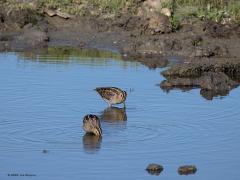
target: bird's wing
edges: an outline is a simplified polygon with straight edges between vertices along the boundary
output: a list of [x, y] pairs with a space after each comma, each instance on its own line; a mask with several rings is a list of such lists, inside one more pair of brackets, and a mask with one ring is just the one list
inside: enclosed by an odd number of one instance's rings
[[115, 95], [110, 88], [96, 88], [96, 91], [100, 94], [102, 98], [109, 100]]

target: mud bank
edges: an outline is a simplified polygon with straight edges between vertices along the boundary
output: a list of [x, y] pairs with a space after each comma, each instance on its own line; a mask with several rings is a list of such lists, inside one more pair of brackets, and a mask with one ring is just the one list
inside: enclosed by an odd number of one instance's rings
[[179, 88], [185, 90], [191, 88], [197, 87], [201, 88], [200, 94], [205, 98], [209, 100], [216, 96], [224, 96], [228, 94], [230, 90], [237, 87], [239, 85], [240, 69], [240, 62], [238, 59], [234, 59], [228, 58], [229, 59], [221, 58], [216, 59], [198, 59], [198, 62], [196, 59], [170, 68], [167, 70], [162, 72], [162, 75], [167, 79], [160, 83], [161, 88], [168, 91], [175, 88]]
[[76, 16], [62, 17], [57, 15], [51, 16], [45, 12], [40, 12], [36, 9], [35, 11], [24, 10], [2, 11], [0, 14], [0, 51], [28, 51], [50, 47], [61, 47], [65, 46], [69, 47], [107, 49], [120, 52], [125, 60], [134, 60], [139, 61], [151, 68], [162, 67], [167, 66], [168, 62], [166, 57], [171, 56], [175, 56], [183, 62], [170, 68], [162, 74], [167, 78], [161, 84], [161, 88], [165, 89], [193, 87], [201, 87], [201, 94], [206, 94], [207, 100], [215, 96], [227, 94], [230, 90], [238, 86], [240, 81], [238, 80], [240, 69], [240, 26], [236, 24], [220, 24], [213, 22], [194, 19], [189, 23], [183, 24], [180, 30], [173, 31], [168, 17], [164, 15], [158, 15], [154, 14], [150, 16], [140, 15], [134, 15], [130, 13], [120, 13], [112, 17], [97, 16], [91, 15], [81, 17]]

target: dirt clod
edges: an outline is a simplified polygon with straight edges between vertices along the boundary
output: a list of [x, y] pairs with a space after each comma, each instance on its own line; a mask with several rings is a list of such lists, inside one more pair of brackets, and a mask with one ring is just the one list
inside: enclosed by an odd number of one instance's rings
[[158, 164], [149, 164], [146, 169], [147, 170], [149, 174], [155, 175], [159, 175], [163, 170], [163, 166]]

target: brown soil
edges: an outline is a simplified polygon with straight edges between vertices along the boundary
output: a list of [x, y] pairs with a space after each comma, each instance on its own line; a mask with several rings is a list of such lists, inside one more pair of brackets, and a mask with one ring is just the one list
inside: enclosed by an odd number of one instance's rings
[[193, 20], [192, 23], [184, 24], [179, 31], [173, 33], [167, 16], [160, 15], [149, 18], [134, 15], [126, 13], [117, 15], [113, 18], [107, 18], [91, 16], [85, 17], [76, 17], [65, 19], [58, 16], [51, 17], [43, 13], [32, 11], [19, 11], [3, 12], [0, 13], [0, 51], [23, 51], [44, 48], [51, 46], [67, 46], [71, 47], [107, 49], [121, 52], [123, 59], [130, 60], [136, 60], [152, 68], [167, 66], [168, 62], [166, 57], [175, 56], [182, 60], [182, 63], [171, 67], [163, 73], [167, 80], [161, 83], [161, 87], [165, 89], [178, 88], [193, 86], [201, 87], [202, 91], [207, 91], [208, 96], [207, 99], [211, 99], [214, 96], [226, 94], [239, 84], [240, 62], [240, 26], [233, 24], [223, 25], [208, 21]]

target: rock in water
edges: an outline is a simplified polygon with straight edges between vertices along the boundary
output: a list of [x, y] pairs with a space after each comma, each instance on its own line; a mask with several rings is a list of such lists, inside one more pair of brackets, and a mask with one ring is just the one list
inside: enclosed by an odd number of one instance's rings
[[184, 175], [195, 174], [197, 170], [196, 166], [192, 165], [184, 165], [186, 166], [181, 166], [178, 168], [178, 172], [180, 175]]
[[163, 170], [163, 166], [158, 164], [149, 164], [146, 169], [147, 170], [149, 174], [155, 175], [159, 175]]

